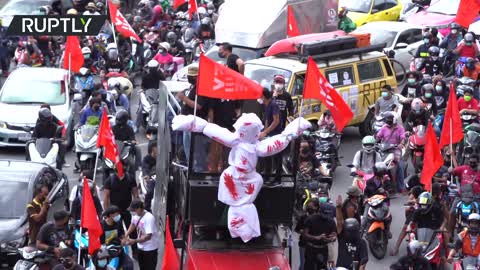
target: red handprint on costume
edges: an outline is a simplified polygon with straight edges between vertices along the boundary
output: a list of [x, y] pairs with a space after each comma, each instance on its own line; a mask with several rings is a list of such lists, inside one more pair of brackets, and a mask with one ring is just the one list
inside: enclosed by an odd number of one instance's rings
[[235, 184], [233, 178], [231, 174], [225, 173], [224, 175], [224, 179], [225, 185], [229, 191], [233, 199], [236, 200], [238, 199], [238, 194], [236, 190]]
[[255, 189], [255, 186], [253, 184], [249, 184], [246, 186], [246, 190], [245, 193], [250, 195], [254, 193]]

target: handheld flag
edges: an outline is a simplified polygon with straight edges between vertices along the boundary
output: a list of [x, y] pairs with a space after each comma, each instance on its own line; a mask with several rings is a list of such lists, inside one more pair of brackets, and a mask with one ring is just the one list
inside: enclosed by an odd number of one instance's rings
[[187, 2], [187, 0], [174, 0], [173, 3], [173, 9], [176, 9]]
[[426, 132], [426, 141], [424, 151], [424, 159], [423, 168], [421, 174], [421, 178], [420, 182], [425, 186], [425, 190], [430, 191], [432, 184], [432, 178], [441, 166], [443, 165], [444, 161], [441, 153], [439, 144], [438, 144], [435, 132], [430, 121], [429, 121]]
[[255, 99], [262, 97], [263, 87], [239, 73], [210, 59], [202, 54], [200, 58], [197, 91], [198, 95], [214, 98], [238, 100]]
[[171, 236], [169, 222], [169, 217], [167, 214], [166, 221], [165, 246], [163, 260], [161, 270], [176, 270], [180, 269], [180, 263], [179, 259], [178, 254], [173, 244], [172, 238]]
[[79, 72], [80, 68], [83, 66], [84, 62], [84, 57], [81, 50], [79, 41], [77, 36], [67, 36], [67, 38], [65, 46], [64, 57], [63, 68], [68, 70], [70, 69], [74, 72]]
[[104, 157], [109, 160], [115, 163], [119, 178], [123, 178], [124, 174], [123, 170], [123, 166], [120, 160], [118, 149], [116, 144], [112, 130], [110, 126], [109, 120], [105, 108], [102, 114], [97, 142], [97, 148], [104, 147]]
[[449, 98], [447, 104], [440, 140], [440, 147], [443, 147], [447, 145], [457, 143], [461, 141], [464, 137], [462, 123], [460, 116], [460, 112], [459, 112], [455, 90], [452, 82], [450, 88]]
[[480, 1], [478, 0], [461, 0], [457, 11], [455, 21], [465, 28], [469, 28], [470, 24], [472, 24], [477, 16], [479, 15], [480, 9]]
[[350, 108], [332, 85], [330, 84], [319, 70], [314, 60], [309, 56], [307, 67], [307, 70], [303, 94], [303, 99], [318, 99], [331, 111], [332, 117], [335, 122], [338, 132], [342, 131], [346, 125], [350, 122], [354, 115]]
[[295, 16], [293, 10], [293, 8], [289, 5], [287, 9], [287, 35], [288, 37], [292, 37], [299, 36], [300, 34], [297, 23], [296, 24]]
[[197, 12], [197, 4], [196, 0], [189, 0], [189, 8], [188, 10], [190, 18], [191, 19], [193, 18], [193, 14]]
[[89, 186], [88, 181], [86, 177], [84, 177], [83, 182], [83, 187], [81, 213], [80, 227], [88, 230], [88, 253], [91, 255], [98, 249], [101, 247], [100, 238], [103, 233], [103, 230], [99, 220], [91, 192]]
[[115, 29], [122, 35], [125, 37], [132, 37], [136, 39], [137, 41], [141, 43], [142, 41], [125, 18], [118, 9], [117, 6], [114, 5], [111, 0], [109, 0], [108, 3], [109, 10], [112, 23], [115, 25]]

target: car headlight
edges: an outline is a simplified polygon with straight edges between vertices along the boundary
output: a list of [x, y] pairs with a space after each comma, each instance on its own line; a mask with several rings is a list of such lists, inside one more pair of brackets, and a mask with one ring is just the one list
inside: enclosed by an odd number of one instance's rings
[[7, 127], [7, 123], [2, 121], [0, 121], [0, 128], [6, 129]]

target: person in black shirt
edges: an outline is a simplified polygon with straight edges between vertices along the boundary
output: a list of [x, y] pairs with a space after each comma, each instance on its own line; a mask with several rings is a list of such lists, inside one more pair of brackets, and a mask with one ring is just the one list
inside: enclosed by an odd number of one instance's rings
[[[75, 199], [74, 199], [72, 204], [71, 215], [70, 215], [74, 222], [75, 223], [80, 220], [81, 216], [82, 199], [83, 199], [82, 193], [83, 191], [83, 181], [78, 185], [77, 190], [78, 194]], [[103, 209], [100, 200], [97, 195], [95, 191], [95, 186], [92, 181], [91, 183], [89, 180], [89, 186], [93, 199], [94, 204], [96, 209], [97, 215], [100, 220], [102, 213]]]
[[[39, 110], [39, 117], [34, 128], [32, 136], [33, 139], [39, 138], [43, 138], [54, 139], [52, 138], [60, 139], [62, 136], [62, 127], [57, 124], [54, 120], [54, 117], [49, 108], [44, 107]], [[61, 170], [62, 166], [63, 168], [65, 148], [62, 143], [58, 143], [59, 148], [59, 152], [57, 156], [57, 169]], [[27, 160], [31, 159], [30, 158], [28, 148], [27, 151]]]
[[[303, 236], [306, 242], [305, 259], [304, 270], [316, 270], [323, 269], [327, 266], [328, 260], [328, 243], [334, 242], [336, 239], [336, 226], [333, 220], [321, 214], [315, 214], [306, 218], [305, 225], [302, 236]], [[319, 208], [319, 204], [316, 199], [314, 202], [316, 208]]]
[[226, 58], [226, 66], [233, 70], [234, 70], [242, 74], [244, 73], [244, 61], [237, 55], [232, 53], [233, 48], [231, 44], [230, 44], [226, 42], [219, 46], [218, 56], [221, 58]]
[[55, 270], [82, 270], [86, 269], [82, 266], [77, 264], [75, 258], [76, 258], [74, 250], [70, 248], [61, 249], [59, 262], [61, 263], [57, 265], [52, 269]]
[[[65, 211], [61, 210], [54, 213], [54, 222], [50, 222], [45, 224], [41, 227], [37, 237], [36, 245], [37, 249], [42, 251], [46, 251], [47, 254], [55, 256], [55, 258], [59, 258], [61, 254], [60, 243], [64, 242], [63, 243], [68, 246], [72, 246], [72, 241], [71, 239], [72, 233], [68, 225], [68, 218], [69, 214]], [[56, 265], [56, 259], [54, 259], [48, 263], [52, 266]]]
[[428, 51], [429, 53], [429, 57], [424, 60], [417, 69], [421, 70], [425, 69], [425, 74], [430, 74], [428, 75], [433, 76], [438, 75], [443, 73], [443, 65], [441, 59], [439, 58], [440, 50], [437, 46], [431, 46]]
[[306, 219], [310, 216], [318, 213], [319, 209], [317, 206], [319, 206], [318, 204], [313, 201], [316, 199], [309, 199], [309, 200], [306, 204], [306, 214], [303, 215], [298, 218], [295, 230], [299, 235], [299, 241], [298, 241], [300, 261], [300, 265], [299, 269], [303, 270], [304, 268], [305, 254], [305, 246], [306, 244], [305, 240], [303, 236], [303, 232], [305, 227], [305, 223]]
[[292, 117], [294, 112], [293, 111], [293, 103], [291, 95], [285, 90], [285, 77], [282, 75], [274, 75], [274, 92], [273, 97], [280, 110], [280, 125], [282, 130], [286, 127], [287, 117]]
[[150, 141], [148, 147], [148, 154], [143, 158], [141, 167], [142, 169], [142, 175], [144, 180], [147, 181], [147, 192], [145, 195], [145, 209], [151, 213], [151, 203], [153, 198], [156, 180], [151, 177], [156, 174], [156, 170], [157, 148], [157, 141]]
[[[208, 108], [208, 99], [201, 96], [196, 97], [196, 88], [198, 73], [198, 64], [191, 64], [188, 68], [187, 75], [188, 81], [191, 85], [191, 87], [183, 92], [179, 92], [177, 95], [178, 99], [184, 103], [181, 109], [181, 115], [192, 115], [195, 113], [194, 109], [196, 103], [196, 116], [207, 120]], [[195, 145], [193, 161], [194, 163], [194, 170], [197, 172], [206, 172], [207, 166], [207, 159], [206, 159], [208, 148], [208, 141], [205, 136], [199, 134], [194, 136], [195, 140], [194, 146]], [[188, 163], [190, 161], [190, 154], [191, 132], [183, 132], [183, 140], [185, 155]]]
[[432, 268], [429, 262], [429, 260], [424, 257], [422, 253], [423, 245], [416, 240], [408, 242], [408, 249], [407, 247], [408, 254], [402, 257], [395, 263], [390, 266], [390, 270], [431, 270]]
[[160, 80], [163, 81], [165, 80], [165, 76], [161, 70], [159, 68], [159, 64], [157, 60], [151, 59], [147, 64], [148, 71], [143, 75], [142, 80], [142, 89], [146, 90], [147, 89], [158, 89], [160, 84]]
[[[141, 154], [140, 148], [136, 145], [135, 134], [134, 129], [128, 124], [129, 118], [129, 113], [125, 110], [121, 110], [117, 112], [116, 116], [115, 125], [111, 128], [116, 141], [117, 140], [123, 142], [128, 142], [134, 145], [131, 150], [131, 155], [135, 155], [135, 164], [128, 164], [128, 160], [122, 160], [123, 164], [124, 164], [124, 168], [127, 168], [132, 178], [135, 178], [135, 173], [136, 169], [140, 166]], [[122, 149], [118, 149], [120, 153], [124, 150]]]

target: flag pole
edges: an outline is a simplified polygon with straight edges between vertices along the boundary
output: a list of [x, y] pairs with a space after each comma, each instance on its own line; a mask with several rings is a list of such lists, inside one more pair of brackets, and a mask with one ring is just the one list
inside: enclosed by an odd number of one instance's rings
[[[299, 110], [299, 118], [303, 117], [302, 116], [302, 110], [304, 102], [304, 98], [302, 97]], [[298, 128], [297, 133], [300, 130], [301, 126], [301, 122], [299, 119], [298, 124]]]
[[98, 162], [99, 152], [100, 152], [98, 148], [97, 147], [96, 156], [94, 169], [92, 182], [93, 180], [94, 182], [95, 184], [96, 182], [96, 177]]
[[69, 75], [68, 82], [69, 83], [70, 83], [71, 77], [71, 54], [70, 52], [68, 57], [69, 59], [69, 71], [68, 75], [69, 73], [68, 77]]
[[[450, 128], [450, 148], [451, 154], [450, 152], [451, 159], [450, 157], [451, 161], [450, 164], [453, 169], [453, 151], [453, 120], [451, 116], [449, 120]], [[451, 174], [451, 182], [453, 182], [454, 178], [453, 174]]]
[[[81, 243], [82, 229], [84, 228], [80, 227], [79, 235], [80, 235], [78, 252], [77, 257], [77, 264], [80, 265], [81, 261], [80, 263], [81, 258], [80, 254], [82, 249], [82, 241]], [[83, 197], [83, 194], [82, 195]]]

